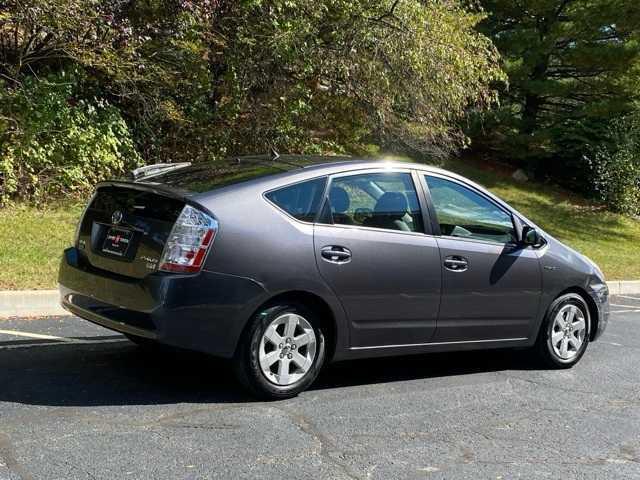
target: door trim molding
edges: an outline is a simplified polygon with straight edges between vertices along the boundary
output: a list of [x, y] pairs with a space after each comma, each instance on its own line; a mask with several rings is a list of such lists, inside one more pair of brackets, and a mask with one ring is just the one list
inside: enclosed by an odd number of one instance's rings
[[409, 344], [386, 345], [370, 346], [350, 347], [349, 350], [362, 350], [377, 349], [392, 348], [411, 347], [434, 346], [444, 345], [467, 344], [481, 343], [500, 342], [508, 342], [528, 340], [528, 337], [520, 337], [516, 338], [496, 339], [471, 340], [465, 341], [436, 342]]

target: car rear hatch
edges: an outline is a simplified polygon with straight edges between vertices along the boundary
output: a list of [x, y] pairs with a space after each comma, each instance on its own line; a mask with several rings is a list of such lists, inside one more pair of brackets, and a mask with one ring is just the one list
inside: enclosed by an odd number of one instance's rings
[[88, 206], [78, 228], [77, 247], [80, 252], [92, 266], [101, 270], [138, 279], [156, 271], [167, 239], [186, 202], [184, 195], [133, 183], [119, 182], [112, 182], [99, 185]]
[[[313, 162], [313, 156], [291, 159], [284, 157], [266, 160], [262, 156], [237, 158], [229, 161], [201, 163], [196, 165], [184, 164], [167, 164], [144, 167], [140, 176], [134, 172], [132, 180], [103, 182], [99, 185], [82, 218], [79, 226], [76, 246], [80, 254], [93, 268], [136, 279], [140, 279], [158, 270], [165, 246], [177, 221], [186, 205], [190, 205], [211, 219], [216, 217], [196, 202], [198, 194], [271, 174], [285, 172]], [[175, 234], [170, 241], [170, 248], [174, 247]], [[181, 269], [168, 269], [175, 272]]]

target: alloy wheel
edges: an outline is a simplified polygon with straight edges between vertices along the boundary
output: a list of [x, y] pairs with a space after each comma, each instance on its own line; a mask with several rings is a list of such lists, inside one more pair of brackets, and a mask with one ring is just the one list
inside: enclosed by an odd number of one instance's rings
[[578, 307], [572, 304], [567, 304], [558, 311], [554, 319], [551, 334], [551, 344], [556, 355], [563, 360], [570, 360], [575, 357], [579, 353], [584, 342], [587, 328], [586, 320], [584, 312]]
[[314, 330], [310, 323], [303, 317], [294, 313], [285, 313], [272, 321], [265, 330], [262, 336], [259, 347], [259, 361], [262, 373], [271, 382], [280, 386], [287, 386], [299, 381], [308, 373], [315, 359], [317, 343]]

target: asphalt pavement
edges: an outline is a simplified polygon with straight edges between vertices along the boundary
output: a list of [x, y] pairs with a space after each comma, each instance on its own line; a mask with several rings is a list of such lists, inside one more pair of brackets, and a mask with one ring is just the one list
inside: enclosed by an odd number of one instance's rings
[[284, 479], [414, 479], [609, 478], [640, 479], [640, 297], [620, 296], [612, 298], [613, 318], [603, 338], [590, 345], [582, 361], [570, 371], [541, 370], [526, 351], [502, 351], [438, 354], [338, 363], [325, 370], [312, 389], [294, 399], [277, 402], [255, 402], [237, 386], [226, 363], [200, 355], [169, 350], [155, 353], [143, 352], [121, 336], [73, 317], [0, 321], [0, 479], [233, 479], [237, 478]]

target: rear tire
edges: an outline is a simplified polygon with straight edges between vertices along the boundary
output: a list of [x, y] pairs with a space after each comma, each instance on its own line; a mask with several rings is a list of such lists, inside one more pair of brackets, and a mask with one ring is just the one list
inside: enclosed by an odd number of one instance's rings
[[589, 309], [584, 299], [576, 293], [570, 293], [561, 296], [554, 301], [549, 308], [540, 329], [535, 348], [539, 357], [546, 366], [555, 369], [564, 369], [573, 367], [583, 356], [588, 346], [591, 324]]
[[155, 340], [130, 334], [124, 334], [125, 337], [142, 349], [146, 351], [155, 351], [160, 350], [162, 346]]
[[320, 322], [315, 313], [304, 305], [292, 302], [269, 307], [259, 312], [253, 317], [238, 346], [234, 361], [236, 375], [241, 384], [257, 397], [265, 399], [284, 399], [293, 397], [308, 388], [320, 372], [325, 359], [325, 339]]

